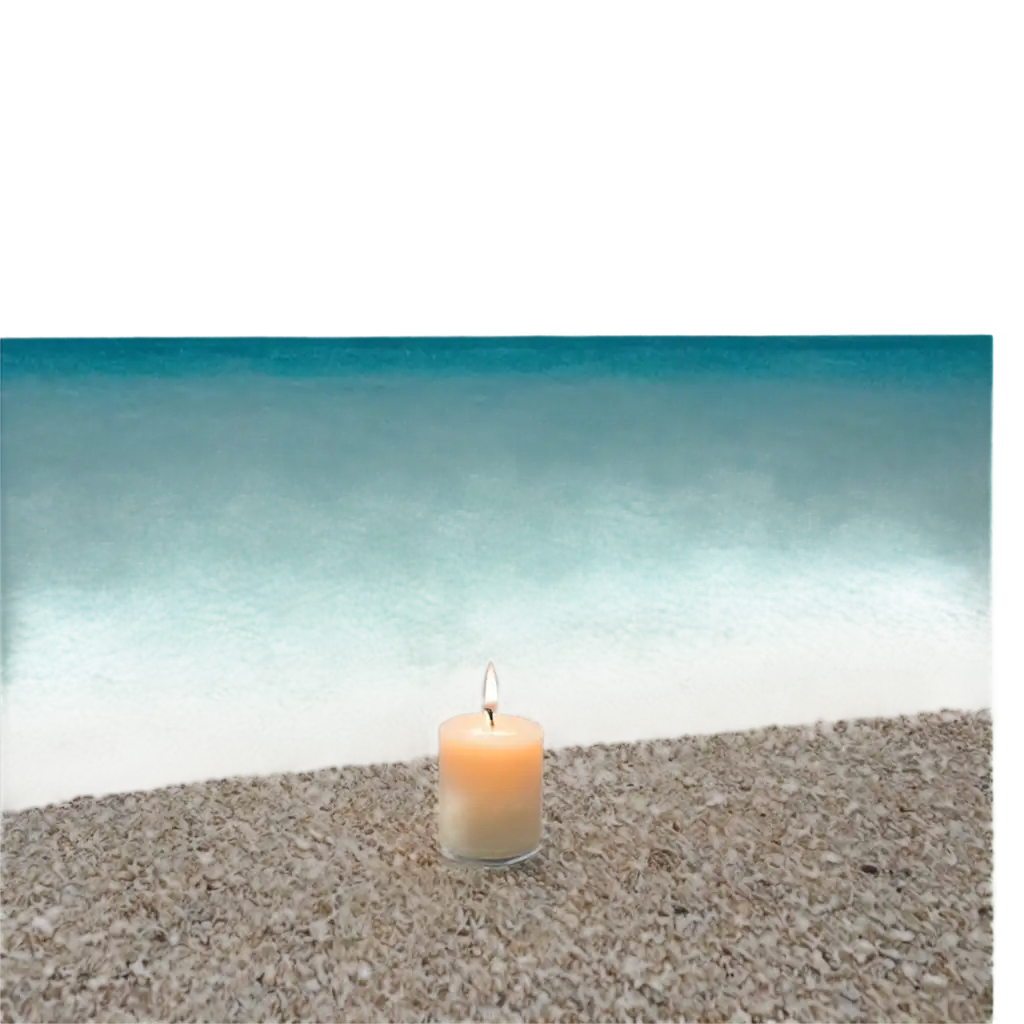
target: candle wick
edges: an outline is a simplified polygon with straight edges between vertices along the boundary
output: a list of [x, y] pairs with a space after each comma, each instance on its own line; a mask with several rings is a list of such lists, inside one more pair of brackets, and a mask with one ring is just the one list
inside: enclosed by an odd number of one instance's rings
[[486, 708], [487, 713], [489, 717], [491, 728], [494, 728], [494, 711], [490, 708]]

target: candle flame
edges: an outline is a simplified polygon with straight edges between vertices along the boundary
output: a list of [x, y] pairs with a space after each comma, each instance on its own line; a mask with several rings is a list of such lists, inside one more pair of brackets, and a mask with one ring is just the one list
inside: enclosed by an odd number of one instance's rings
[[498, 706], [498, 681], [493, 662], [489, 662], [485, 674], [483, 686], [483, 709], [488, 715], [492, 729], [494, 725], [494, 716]]

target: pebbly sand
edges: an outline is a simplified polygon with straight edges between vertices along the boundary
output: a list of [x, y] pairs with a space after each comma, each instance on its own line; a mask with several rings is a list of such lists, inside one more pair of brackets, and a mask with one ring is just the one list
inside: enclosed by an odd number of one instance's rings
[[3, 816], [2, 1019], [44, 1021], [379, 1021], [831, 1020], [978, 1021], [992, 1017], [991, 718], [987, 712], [942, 714], [558, 750], [545, 755], [545, 843], [536, 859], [506, 871], [484, 872], [444, 864], [435, 846], [436, 761], [355, 767], [261, 778], [239, 778], [73, 802]]

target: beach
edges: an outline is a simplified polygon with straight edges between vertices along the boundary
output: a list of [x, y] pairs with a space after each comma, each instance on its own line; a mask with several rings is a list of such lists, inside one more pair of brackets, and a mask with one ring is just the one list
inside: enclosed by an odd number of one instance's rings
[[262, 777], [242, 777], [73, 801], [3, 815], [3, 1019], [13, 1021], [402, 1021], [409, 1020], [978, 1021], [992, 1017], [992, 902], [991, 719], [989, 712], [949, 712], [548, 750], [544, 765], [545, 836], [539, 855], [521, 866], [500, 871], [471, 870], [442, 861], [436, 842], [436, 759]]

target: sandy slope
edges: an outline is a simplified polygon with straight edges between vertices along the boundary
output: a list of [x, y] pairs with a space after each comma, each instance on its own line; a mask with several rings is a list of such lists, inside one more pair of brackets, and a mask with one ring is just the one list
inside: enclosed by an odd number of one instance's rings
[[431, 760], [262, 778], [241, 778], [75, 802], [3, 816], [3, 1019], [8, 1020], [698, 1020], [979, 1020], [991, 1017], [991, 718], [986, 712], [945, 714], [560, 750], [546, 755], [546, 840], [540, 856], [518, 869], [482, 874], [439, 861], [435, 825], [436, 763]]

